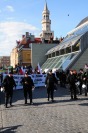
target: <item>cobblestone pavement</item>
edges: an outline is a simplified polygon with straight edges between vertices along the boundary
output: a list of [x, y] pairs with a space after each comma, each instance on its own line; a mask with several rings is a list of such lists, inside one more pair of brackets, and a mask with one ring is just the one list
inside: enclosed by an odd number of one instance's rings
[[[78, 96], [79, 98], [79, 99], [75, 101], [71, 101], [68, 89], [63, 88], [59, 88], [55, 93], [55, 101], [53, 104], [50, 100], [48, 103], [46, 96], [46, 88], [41, 88], [43, 87], [39, 88], [36, 88], [33, 93], [34, 100], [33, 98], [34, 105], [29, 105], [29, 103], [26, 107], [24, 104], [23, 92], [22, 90], [18, 90], [14, 91], [13, 103], [13, 107], [8, 107], [7, 109], [4, 107], [3, 100], [1, 100], [0, 111], [0, 132], [7, 133], [88, 133], [88, 96], [86, 97], [85, 98], [84, 93], [82, 96]], [[3, 99], [3, 95], [1, 93], [0, 95], [1, 96], [0, 98]]]

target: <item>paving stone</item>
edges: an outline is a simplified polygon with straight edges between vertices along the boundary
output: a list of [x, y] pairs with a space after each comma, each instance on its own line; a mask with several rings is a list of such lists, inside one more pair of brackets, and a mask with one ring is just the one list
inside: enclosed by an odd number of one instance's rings
[[[8, 133], [12, 132], [19, 133], [88, 133], [88, 97], [85, 97], [84, 94], [82, 96], [78, 96], [79, 99], [75, 101], [71, 101], [70, 98], [69, 90], [65, 88], [61, 88], [59, 87], [57, 91], [55, 93], [55, 101], [53, 104], [50, 100], [49, 102], [47, 101], [46, 88], [40, 87], [38, 89], [37, 87], [33, 93], [33, 99], [34, 105], [29, 105], [25, 106], [24, 103], [23, 90], [18, 90], [14, 91], [13, 104], [13, 106], [6, 109], [4, 106], [3, 97], [1, 92], [0, 95], [1, 100], [0, 111], [0, 132]], [[28, 101], [29, 102], [29, 98]]]

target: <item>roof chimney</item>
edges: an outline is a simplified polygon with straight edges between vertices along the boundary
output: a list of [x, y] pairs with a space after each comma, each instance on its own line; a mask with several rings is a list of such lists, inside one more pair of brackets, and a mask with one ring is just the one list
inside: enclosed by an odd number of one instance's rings
[[26, 32], [26, 38], [30, 37], [29, 36], [29, 32]]
[[22, 35], [22, 40], [25, 36], [26, 35]]

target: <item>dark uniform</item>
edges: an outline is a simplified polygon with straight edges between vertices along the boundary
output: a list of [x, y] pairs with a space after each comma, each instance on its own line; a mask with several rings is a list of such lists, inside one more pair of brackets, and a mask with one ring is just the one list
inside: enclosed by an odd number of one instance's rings
[[0, 76], [1, 83], [2, 85], [3, 77], [3, 73], [1, 73]]
[[16, 88], [16, 84], [14, 79], [13, 78], [12, 74], [10, 74], [6, 76], [3, 81], [2, 86], [4, 86], [5, 90], [5, 107], [7, 108], [8, 101], [10, 101], [10, 106], [12, 106], [12, 102], [13, 92], [13, 87], [15, 86]]
[[74, 71], [70, 70], [70, 73], [68, 77], [68, 82], [70, 86], [71, 98], [72, 100], [74, 97], [75, 101], [77, 99], [76, 90], [76, 84], [75, 86], [76, 80], [76, 75], [72, 72]]
[[53, 96], [54, 94], [54, 83], [58, 84], [57, 83], [57, 79], [56, 79], [54, 74], [53, 74], [51, 70], [47, 75], [45, 82], [47, 89], [48, 100], [49, 102], [50, 93], [51, 95], [51, 99], [53, 103], [54, 100]]
[[32, 104], [32, 89], [34, 86], [33, 80], [32, 80], [30, 76], [29, 77], [27, 72], [26, 72], [24, 77], [21, 81], [21, 83], [23, 86], [24, 96], [25, 100], [25, 104], [27, 104], [27, 93], [29, 96], [30, 100], [30, 104]]
[[83, 69], [80, 69], [80, 71], [77, 76], [79, 82], [80, 82], [79, 88], [80, 92], [80, 96], [82, 93], [82, 87], [84, 74]]
[[85, 96], [87, 96], [87, 72], [85, 72], [83, 76], [82, 83], [83, 84], [85, 85], [85, 88], [83, 88], [84, 90]]

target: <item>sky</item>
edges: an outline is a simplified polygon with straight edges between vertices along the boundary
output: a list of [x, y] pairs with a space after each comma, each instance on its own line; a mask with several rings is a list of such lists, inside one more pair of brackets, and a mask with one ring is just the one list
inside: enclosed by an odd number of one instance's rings
[[10, 54], [12, 50], [16, 45], [16, 40], [20, 40], [22, 39], [22, 35], [25, 35], [26, 32], [28, 32], [34, 35], [36, 36], [34, 37], [39, 37], [39, 35], [42, 30], [41, 19], [42, 21], [42, 13], [44, 9], [45, 1], [47, 2], [48, 9], [50, 12], [51, 26], [51, 30], [54, 31], [54, 35], [55, 39], [56, 37], [60, 38], [61, 37], [65, 37], [67, 34], [69, 32], [75, 28], [81, 20], [88, 16], [88, 0], [0, 0], [0, 56], [10, 56]]

